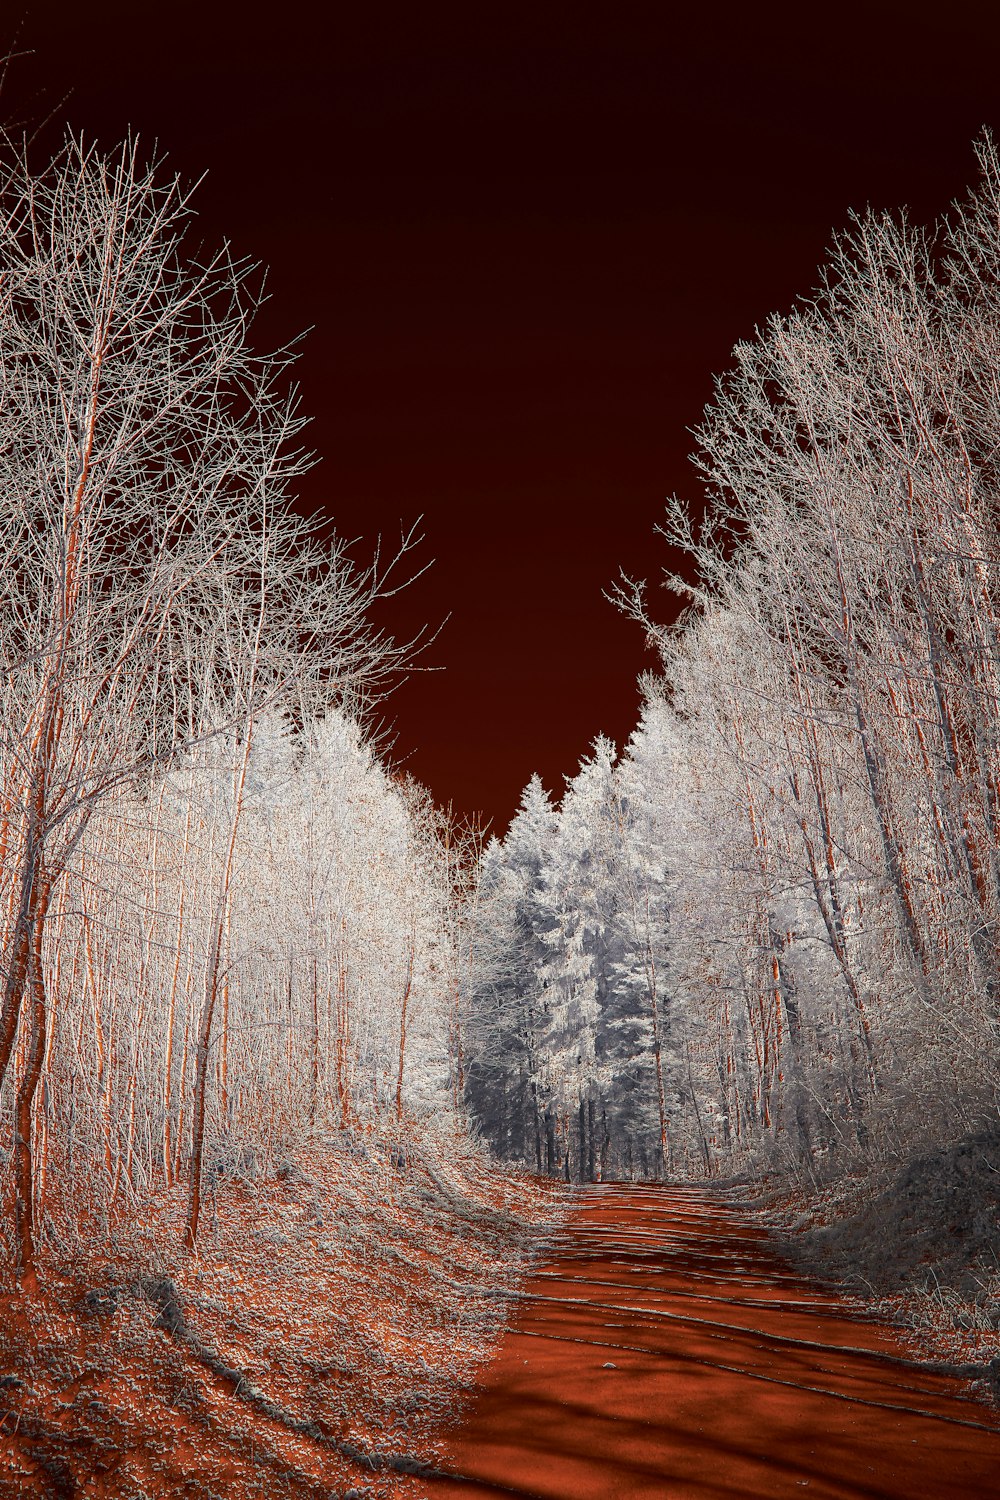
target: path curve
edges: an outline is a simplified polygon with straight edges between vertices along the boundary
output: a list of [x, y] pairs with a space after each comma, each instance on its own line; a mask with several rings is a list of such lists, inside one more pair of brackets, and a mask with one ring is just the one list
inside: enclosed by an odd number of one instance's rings
[[781, 1500], [788, 1495], [843, 1500], [973, 1500], [1000, 1496], [1000, 1417], [969, 1398], [963, 1386], [911, 1361], [887, 1328], [854, 1317], [835, 1294], [806, 1281], [773, 1253], [761, 1228], [708, 1190], [610, 1183], [580, 1191], [566, 1226], [552, 1239], [552, 1257], [532, 1278], [511, 1329], [463, 1425], [449, 1436], [449, 1468], [455, 1476], [426, 1483], [428, 1500], [519, 1495], [554, 1500]]

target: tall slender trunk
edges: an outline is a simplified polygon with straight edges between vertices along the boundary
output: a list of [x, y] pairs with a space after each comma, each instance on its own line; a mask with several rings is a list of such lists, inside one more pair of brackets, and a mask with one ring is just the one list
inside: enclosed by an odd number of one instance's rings
[[212, 1024], [218, 992], [218, 975], [222, 941], [223, 917], [221, 911], [215, 920], [208, 970], [206, 975], [203, 1006], [195, 1050], [195, 1075], [193, 1095], [192, 1140], [188, 1213], [184, 1233], [184, 1247], [191, 1253], [195, 1253], [199, 1226], [202, 1195], [202, 1179], [208, 1066]]
[[192, 1109], [192, 1144], [188, 1211], [183, 1238], [184, 1247], [192, 1254], [196, 1251], [202, 1196], [202, 1180], [209, 1053], [213, 1020], [220, 987], [222, 951], [228, 924], [236, 846], [242, 811], [253, 733], [253, 717], [249, 712], [244, 730], [242, 752], [233, 790], [233, 804], [227, 848], [220, 879], [216, 909], [211, 929], [204, 988], [202, 1011], [195, 1048], [195, 1073]]
[[705, 1168], [706, 1175], [710, 1177], [712, 1167], [709, 1145], [705, 1132], [700, 1109], [698, 1104], [697, 1093], [693, 1076], [690, 1042], [685, 1043], [688, 1081]]
[[395, 1102], [397, 1121], [403, 1121], [403, 1087], [405, 1054], [407, 1038], [408, 1012], [412, 988], [415, 957], [415, 931], [411, 930], [406, 979], [401, 1000], [398, 1067]]
[[578, 1166], [579, 1181], [584, 1181], [586, 1176], [588, 1159], [587, 1146], [587, 1119], [586, 1102], [581, 1094], [578, 1103], [579, 1167]]
[[340, 1109], [340, 1126], [345, 1129], [352, 1116], [351, 1080], [349, 1063], [351, 1046], [349, 976], [345, 945], [346, 917], [342, 922], [342, 938], [337, 954], [337, 1021], [336, 1066], [337, 1090]]
[[662, 1053], [662, 1044], [656, 964], [651, 941], [648, 886], [645, 893], [645, 941], [644, 948], [647, 984], [647, 995], [651, 1015], [660, 1140], [660, 1149], [662, 1168], [665, 1175], [669, 1175], [671, 1166]]
[[921, 981], [925, 980], [930, 968], [928, 955], [921, 935], [910, 884], [906, 874], [902, 853], [893, 826], [886, 793], [884, 772], [856, 684], [853, 689], [855, 714], [871, 798], [875, 813], [886, 867], [906, 946]]
[[866, 711], [863, 691], [858, 673], [859, 651], [855, 633], [853, 610], [844, 571], [844, 558], [836, 523], [835, 507], [831, 505], [829, 512], [830, 531], [835, 560], [841, 611], [841, 627], [846, 665], [847, 686], [859, 738], [871, 802], [875, 813], [884, 860], [905, 946], [911, 958], [920, 985], [924, 987], [930, 967], [928, 955], [922, 938], [901, 850], [893, 824], [888, 798], [884, 768]]
[[309, 1112], [310, 1124], [315, 1126], [317, 1117], [319, 1096], [320, 1052], [319, 985], [318, 968], [318, 960], [314, 951], [311, 960], [311, 1035], [310, 1058], [310, 1105]]
[[[870, 1085], [873, 1090], [877, 1087], [874, 1050], [867, 1004], [848, 952], [847, 932], [842, 903], [838, 894], [836, 869], [832, 857], [832, 836], [828, 832], [827, 814], [821, 814], [821, 831], [827, 844], [825, 881], [821, 876], [819, 864], [803, 806], [798, 774], [794, 767], [794, 759], [786, 735], [786, 747], [789, 759], [789, 784], [798, 809], [797, 822], [801, 836], [815, 904], [823, 922], [831, 949], [839, 967], [857, 1022], [866, 1057]], [[814, 795], [820, 796], [815, 780], [813, 784]]]
[[37, 766], [26, 823], [25, 846], [22, 853], [18, 884], [19, 893], [0, 1017], [0, 1086], [2, 1086], [13, 1052], [22, 1006], [30, 983], [29, 974], [43, 875], [44, 820], [47, 800], [47, 765], [41, 763]]
[[23, 1072], [16, 1095], [14, 1113], [14, 1189], [16, 1274], [22, 1289], [28, 1292], [37, 1291], [32, 1135], [34, 1098], [43, 1067], [47, 1032], [47, 1012], [43, 965], [43, 926], [51, 890], [51, 881], [42, 873], [29, 955], [30, 1031]]

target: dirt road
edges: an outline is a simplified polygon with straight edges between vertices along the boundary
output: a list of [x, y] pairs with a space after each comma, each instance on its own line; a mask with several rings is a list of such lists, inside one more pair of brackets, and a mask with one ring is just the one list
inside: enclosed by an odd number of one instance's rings
[[585, 1190], [534, 1281], [467, 1420], [450, 1438], [450, 1466], [459, 1478], [430, 1482], [428, 1498], [518, 1495], [558, 1500], [735, 1500], [739, 1497], [891, 1497], [895, 1500], [972, 1500], [1000, 1496], [1000, 1418], [966, 1397], [963, 1387], [912, 1362], [885, 1328], [853, 1318], [835, 1295], [805, 1282], [772, 1253], [761, 1230], [733, 1207], [705, 1191], [615, 1184]]

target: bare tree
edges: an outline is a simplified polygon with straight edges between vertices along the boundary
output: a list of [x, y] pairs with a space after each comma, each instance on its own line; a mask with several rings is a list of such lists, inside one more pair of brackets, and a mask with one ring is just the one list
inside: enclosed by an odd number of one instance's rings
[[[3, 993], [0, 1014], [0, 1086], [20, 1054], [13, 1115], [17, 1258], [22, 1285], [35, 1284], [31, 1121], [49, 1025], [41, 940], [54, 888], [74, 875], [74, 859], [96, 810], [197, 743], [234, 731], [246, 757], [261, 707], [281, 699], [304, 715], [382, 684], [409, 654], [370, 623], [370, 605], [405, 581], [398, 566], [416, 540], [411, 532], [394, 557], [357, 569], [339, 541], [324, 549], [290, 508], [290, 486], [310, 461], [297, 442], [304, 421], [285, 378], [290, 351], [259, 358], [247, 338], [258, 299], [254, 267], [224, 248], [208, 257], [189, 244], [191, 192], [144, 161], [134, 141], [107, 156], [72, 139], [45, 169], [35, 174], [24, 155], [9, 153], [0, 196], [0, 544], [6, 562], [0, 577], [0, 734]], [[202, 1059], [212, 1022], [228, 888], [225, 862], [210, 947], [199, 1047]], [[238, 827], [241, 783], [237, 775], [232, 827]]]

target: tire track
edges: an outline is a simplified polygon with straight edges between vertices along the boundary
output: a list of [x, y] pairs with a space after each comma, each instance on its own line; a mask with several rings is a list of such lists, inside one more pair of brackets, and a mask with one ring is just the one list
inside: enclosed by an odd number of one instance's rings
[[920, 1364], [907, 1356], [890, 1330], [860, 1316], [847, 1299], [796, 1274], [772, 1252], [765, 1234], [718, 1194], [696, 1189], [610, 1184], [579, 1191], [567, 1224], [546, 1240], [547, 1257], [517, 1307], [515, 1321], [464, 1424], [448, 1437], [450, 1477], [426, 1481], [421, 1493], [432, 1497], [518, 1495], [548, 1500], [776, 1500], [804, 1493], [832, 1500], [982, 1500], [1000, 1495], [1000, 1419], [973, 1400], [947, 1367]]

